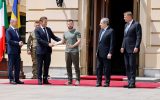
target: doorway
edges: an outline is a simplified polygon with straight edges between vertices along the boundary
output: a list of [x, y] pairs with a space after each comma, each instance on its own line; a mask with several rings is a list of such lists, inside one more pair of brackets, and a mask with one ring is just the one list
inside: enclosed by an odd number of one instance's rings
[[[137, 14], [138, 16], [138, 1], [140, 0], [90, 0], [90, 7], [91, 11], [90, 16], [90, 32], [89, 39], [90, 37], [89, 48], [89, 58], [88, 56], [89, 64], [88, 72], [91, 76], [92, 75], [96, 73], [96, 50], [97, 46], [100, 27], [99, 26], [100, 19], [104, 17], [108, 17], [110, 20], [110, 26], [114, 29], [115, 33], [115, 47], [113, 56], [112, 61], [112, 72], [111, 70], [112, 75], [125, 75], [125, 71], [124, 60], [123, 55], [120, 53], [121, 43], [122, 45], [124, 27], [125, 23], [123, 17], [123, 13], [127, 11], [132, 11], [136, 17], [133, 17], [137, 20], [138, 19]], [[138, 67], [138, 62], [137, 65]]]

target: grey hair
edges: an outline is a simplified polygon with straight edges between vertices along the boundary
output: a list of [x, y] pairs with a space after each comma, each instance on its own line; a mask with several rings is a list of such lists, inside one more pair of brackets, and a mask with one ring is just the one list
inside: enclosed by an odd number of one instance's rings
[[133, 19], [133, 15], [131, 11], [126, 11], [128, 12], [124, 12], [124, 15], [131, 16]]
[[101, 20], [101, 24], [102, 23], [109, 25], [109, 18], [102, 18]]

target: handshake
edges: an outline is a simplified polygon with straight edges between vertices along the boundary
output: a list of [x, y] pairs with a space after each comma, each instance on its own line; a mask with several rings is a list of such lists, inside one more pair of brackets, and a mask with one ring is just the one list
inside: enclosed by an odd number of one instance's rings
[[57, 45], [56, 43], [52, 42], [50, 44], [49, 42], [49, 47], [53, 47]]

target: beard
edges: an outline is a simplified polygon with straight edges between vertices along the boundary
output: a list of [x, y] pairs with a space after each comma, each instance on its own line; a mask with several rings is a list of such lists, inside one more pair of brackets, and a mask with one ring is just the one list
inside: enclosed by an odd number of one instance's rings
[[74, 28], [71, 26], [67, 28], [70, 30]]

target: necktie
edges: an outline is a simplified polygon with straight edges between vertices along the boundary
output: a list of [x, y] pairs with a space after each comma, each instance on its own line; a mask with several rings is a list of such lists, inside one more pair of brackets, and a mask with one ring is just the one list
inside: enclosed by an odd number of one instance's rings
[[49, 41], [48, 32], [47, 34], [46, 28], [43, 28], [44, 30], [45, 35], [47, 36], [47, 40]]
[[127, 33], [130, 26], [130, 24], [128, 22], [127, 25], [125, 29], [125, 33]]
[[102, 30], [102, 31], [100, 38], [100, 42], [105, 32], [105, 30]]
[[14, 29], [14, 31], [15, 31], [18, 38], [19, 38], [19, 35], [17, 29]]

